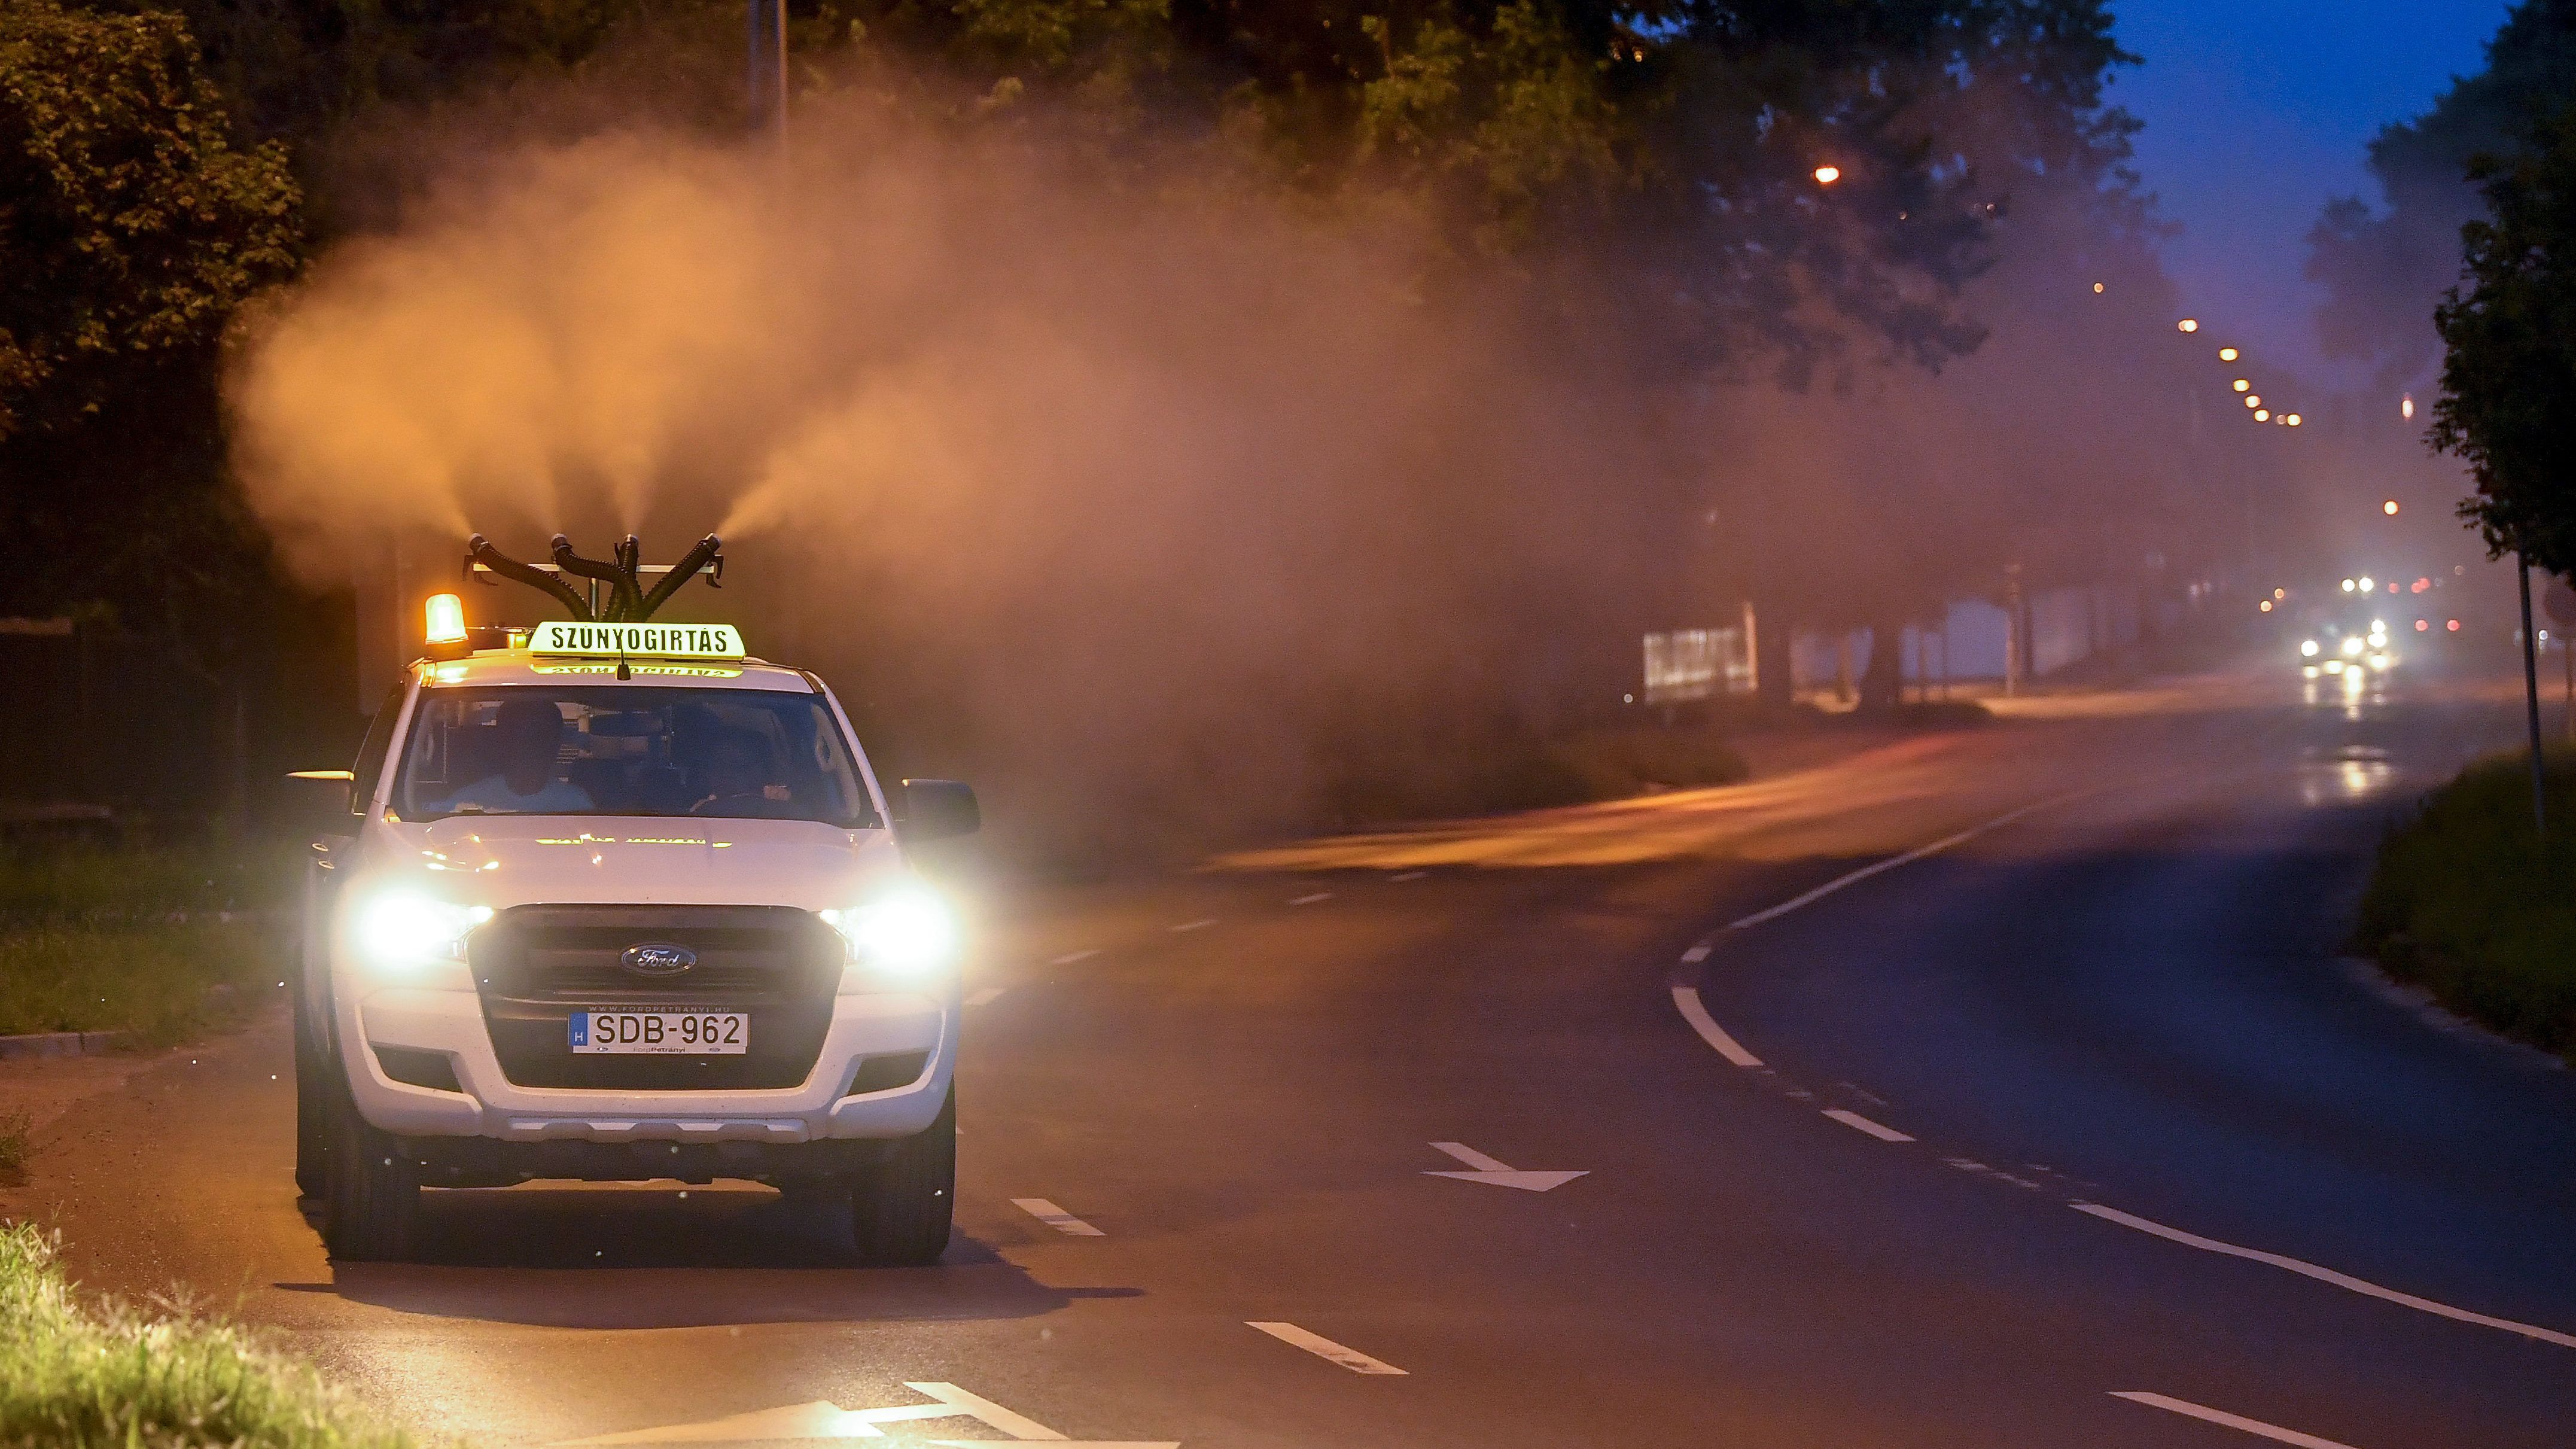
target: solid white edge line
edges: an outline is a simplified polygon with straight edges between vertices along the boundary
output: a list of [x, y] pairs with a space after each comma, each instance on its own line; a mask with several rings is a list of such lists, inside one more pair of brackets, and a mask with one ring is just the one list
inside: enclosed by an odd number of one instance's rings
[[1321, 902], [1332, 898], [1333, 893], [1329, 891], [1322, 891], [1291, 899], [1288, 904], [1292, 906], [1303, 906]]
[[1274, 1321], [1246, 1321], [1248, 1326], [1354, 1372], [1369, 1375], [1406, 1376], [1407, 1372], [1290, 1323]]
[[1741, 1068], [1757, 1068], [1762, 1066], [1762, 1061], [1736, 1042], [1711, 1016], [1702, 1003], [1697, 988], [1685, 986], [1672, 987], [1672, 997], [1679, 1012], [1703, 1040], [1729, 1062]]
[[1171, 926], [1167, 929], [1173, 933], [1183, 933], [1211, 927], [1219, 923], [1216, 918], [1203, 918]]
[[1049, 1200], [1041, 1198], [1013, 1198], [1012, 1203], [1040, 1221], [1064, 1234], [1078, 1236], [1106, 1236], [1103, 1232], [1086, 1221], [1071, 1214]]
[[966, 1007], [978, 1007], [988, 1004], [1004, 993], [1005, 987], [986, 987], [978, 990], [963, 1000]]
[[1406, 882], [1422, 878], [1428, 873], [1422, 870], [1413, 870], [1392, 875], [1389, 879], [1394, 882]]
[[1824, 1109], [1822, 1115], [1885, 1142], [1894, 1143], [1912, 1142], [1916, 1139], [1905, 1133], [1883, 1125], [1857, 1113], [1844, 1109]]
[[2192, 1248], [2269, 1265], [2366, 1296], [2455, 1321], [2496, 1329], [2562, 1347], [2576, 1348], [2576, 1335], [2466, 1310], [2383, 1287], [2303, 1260], [2202, 1237], [2096, 1203], [2077, 1202], [2069, 1204], [2077, 1211]]
[[2156, 1393], [2137, 1391], [2111, 1391], [2113, 1397], [2200, 1420], [2305, 1449], [2354, 1449], [2349, 1445]]
[[1064, 966], [1074, 964], [1091, 958], [1100, 954], [1098, 949], [1088, 949], [1074, 952], [1054, 958], [1048, 964], [1052, 966]]
[[1711, 953], [1711, 947], [1704, 942], [1687, 948], [1681, 955], [1681, 962], [1688, 964], [1695, 964], [1705, 960]]
[[1775, 919], [1883, 872], [1941, 853], [2028, 815], [2093, 793], [2102, 787], [2094, 786], [2028, 804], [1989, 820], [1842, 875], [1789, 900], [1730, 922], [1726, 930], [1739, 930]]

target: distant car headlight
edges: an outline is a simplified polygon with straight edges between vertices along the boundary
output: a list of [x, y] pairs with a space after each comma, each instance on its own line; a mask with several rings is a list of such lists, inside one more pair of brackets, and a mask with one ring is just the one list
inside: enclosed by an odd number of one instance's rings
[[2368, 662], [2374, 670], [2386, 670], [2393, 662], [2393, 656], [2383, 653], [2369, 655]]
[[954, 910], [934, 890], [916, 883], [898, 887], [867, 903], [848, 910], [826, 910], [818, 913], [843, 936], [848, 950], [844, 984], [921, 984], [940, 978], [954, 966], [961, 935]]
[[394, 977], [413, 975], [438, 963], [465, 961], [467, 939], [474, 928], [494, 918], [490, 906], [468, 906], [440, 900], [416, 889], [390, 888], [371, 896], [360, 908], [355, 921], [355, 942], [361, 955], [379, 974]]
[[2309, 639], [2302, 642], [2300, 646], [2300, 652], [2303, 657], [2313, 658], [2320, 653], [2320, 644], [2314, 639]]
[[2363, 651], [2366, 645], [2360, 636], [2346, 636], [2342, 642], [2342, 652], [2348, 656], [2359, 656]]

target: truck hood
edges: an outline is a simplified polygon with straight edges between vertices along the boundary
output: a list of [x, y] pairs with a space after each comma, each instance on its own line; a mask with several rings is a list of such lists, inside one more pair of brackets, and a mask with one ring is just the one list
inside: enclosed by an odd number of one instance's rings
[[452, 900], [501, 908], [540, 903], [779, 905], [811, 910], [849, 907], [872, 886], [904, 869], [900, 852], [885, 830], [847, 830], [819, 822], [599, 816], [460, 816], [419, 824], [386, 824], [369, 874], [413, 877]]

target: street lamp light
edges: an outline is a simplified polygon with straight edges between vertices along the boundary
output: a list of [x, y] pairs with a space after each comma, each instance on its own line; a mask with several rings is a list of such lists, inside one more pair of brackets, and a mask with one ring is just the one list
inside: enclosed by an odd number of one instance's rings
[[2180, 319], [2177, 325], [2179, 331], [2186, 334], [2195, 333], [2199, 327], [2197, 320], [2190, 318]]
[[2383, 507], [2383, 514], [2393, 516], [2399, 513], [2401, 505], [2395, 500], [2391, 499], [2384, 502]]
[[2231, 383], [2233, 390], [2241, 394], [2249, 391], [2252, 386], [2249, 379], [2238, 378]]
[[2218, 355], [2221, 361], [2230, 362], [2237, 360], [2240, 355], [2239, 350], [2231, 346], [2221, 348]]
[[1842, 173], [1838, 167], [1830, 164], [1816, 166], [1812, 174], [1814, 179], [1819, 185], [1830, 186], [1836, 183], [1840, 178]]

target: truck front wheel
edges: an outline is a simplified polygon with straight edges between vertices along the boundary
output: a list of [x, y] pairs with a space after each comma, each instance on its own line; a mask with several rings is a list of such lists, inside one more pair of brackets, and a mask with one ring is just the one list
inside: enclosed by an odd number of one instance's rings
[[936, 1119], [925, 1131], [892, 1144], [886, 1156], [855, 1176], [852, 1205], [855, 1246], [864, 1261], [877, 1266], [923, 1266], [937, 1262], [948, 1244], [952, 1230], [956, 1159], [956, 1106], [953, 1082]]
[[352, 1262], [401, 1260], [413, 1254], [417, 1232], [420, 1191], [415, 1165], [400, 1154], [395, 1138], [363, 1121], [344, 1078], [334, 1069], [329, 1083], [327, 1135], [330, 1151], [324, 1237], [332, 1258]]

